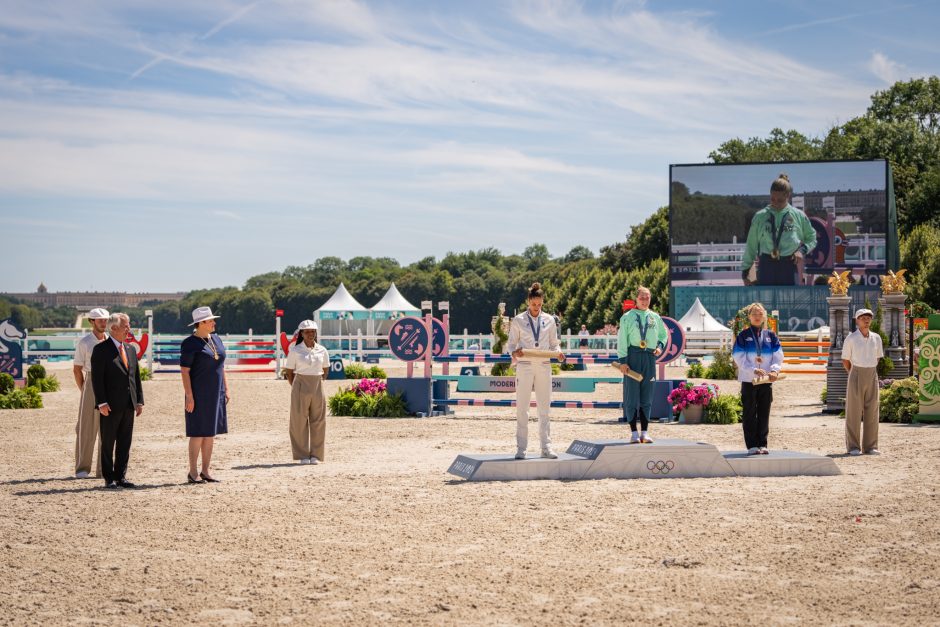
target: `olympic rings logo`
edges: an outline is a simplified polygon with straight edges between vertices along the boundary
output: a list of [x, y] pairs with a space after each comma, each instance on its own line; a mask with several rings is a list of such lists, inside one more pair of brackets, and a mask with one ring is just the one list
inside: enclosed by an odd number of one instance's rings
[[660, 460], [654, 461], [650, 460], [647, 464], [647, 469], [651, 471], [654, 474], [660, 474], [665, 475], [675, 468], [675, 463], [670, 460], [664, 461]]

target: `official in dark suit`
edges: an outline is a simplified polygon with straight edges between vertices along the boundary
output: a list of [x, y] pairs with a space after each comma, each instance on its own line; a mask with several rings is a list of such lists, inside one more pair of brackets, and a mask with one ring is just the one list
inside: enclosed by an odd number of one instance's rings
[[93, 390], [100, 416], [100, 454], [103, 477], [107, 488], [134, 488], [134, 484], [125, 479], [132, 437], [134, 418], [142, 413], [144, 401], [136, 350], [123, 342], [130, 329], [129, 317], [122, 313], [113, 313], [108, 320], [110, 338], [96, 345], [91, 356]]

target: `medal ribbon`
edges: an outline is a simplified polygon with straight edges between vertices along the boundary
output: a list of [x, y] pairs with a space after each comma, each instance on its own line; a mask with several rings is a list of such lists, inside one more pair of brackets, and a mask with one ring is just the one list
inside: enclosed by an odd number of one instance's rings
[[786, 210], [781, 211], [781, 224], [777, 229], [774, 211], [772, 208], [770, 213], [771, 229], [774, 249], [779, 255], [780, 247], [780, 243], [786, 220]]
[[753, 325], [751, 331], [756, 343], [756, 347], [757, 361], [758, 364], [762, 363], [762, 340], [763, 330], [755, 333]]
[[527, 313], [526, 317], [528, 321], [531, 330], [534, 338], [536, 347], [538, 347], [539, 343], [540, 329], [540, 325], [538, 322], [538, 318], [536, 318], [536, 323], [533, 323], [533, 319], [531, 315]]
[[641, 324], [640, 319], [640, 314], [638, 314], [636, 319], [638, 328], [639, 328], [641, 336], [641, 340], [645, 342], [648, 329], [650, 325], [651, 319], [650, 321], [651, 316], [647, 315], [645, 318], [645, 324]]

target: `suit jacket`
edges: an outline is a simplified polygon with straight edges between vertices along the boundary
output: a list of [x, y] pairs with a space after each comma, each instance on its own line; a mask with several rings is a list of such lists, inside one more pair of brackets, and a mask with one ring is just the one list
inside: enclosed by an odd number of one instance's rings
[[128, 344], [124, 345], [128, 363], [126, 368], [114, 341], [109, 338], [94, 347], [91, 359], [91, 376], [96, 405], [107, 403], [112, 411], [120, 411], [133, 408], [144, 403], [139, 368], [135, 349]]

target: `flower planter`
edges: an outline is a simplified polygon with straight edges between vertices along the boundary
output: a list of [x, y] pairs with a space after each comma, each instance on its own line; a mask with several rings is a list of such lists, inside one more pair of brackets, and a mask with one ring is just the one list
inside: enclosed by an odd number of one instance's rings
[[701, 424], [704, 411], [704, 406], [694, 404], [693, 405], [689, 405], [681, 412], [680, 421], [686, 424]]

